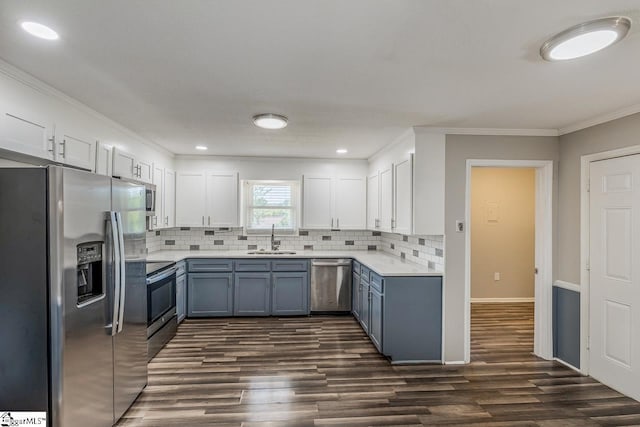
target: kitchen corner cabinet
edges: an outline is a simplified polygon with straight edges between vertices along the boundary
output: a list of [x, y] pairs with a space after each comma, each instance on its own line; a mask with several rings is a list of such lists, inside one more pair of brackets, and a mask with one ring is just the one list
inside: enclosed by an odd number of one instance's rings
[[308, 274], [305, 270], [301, 272], [274, 272], [272, 275], [272, 301], [271, 314], [276, 316], [295, 315], [305, 315], [309, 313]]
[[378, 350], [378, 351], [383, 352], [382, 343], [383, 315], [382, 311], [383, 309], [383, 294], [372, 286], [370, 287], [369, 310], [370, 319], [369, 326], [369, 333], [371, 340]]
[[352, 275], [352, 313], [356, 319], [356, 320], [360, 321], [360, 294], [359, 290], [360, 282], [360, 275], [356, 273], [354, 268]]
[[187, 297], [188, 317], [210, 317], [231, 316], [233, 313], [233, 275], [230, 273], [189, 273], [188, 278]]
[[8, 104], [2, 106], [2, 116], [0, 119], [0, 137], [2, 141], [1, 146], [10, 150], [44, 159], [54, 160], [55, 147], [54, 136], [54, 122], [47, 115], [35, 110], [24, 110], [17, 106]]
[[234, 307], [233, 314], [237, 316], [269, 316], [271, 313], [270, 305], [271, 295], [271, 272], [236, 272], [234, 275]]
[[302, 205], [303, 217], [303, 227], [307, 229], [366, 229], [366, 177], [327, 177], [303, 176], [303, 201]]
[[367, 227], [372, 230], [408, 234], [413, 234], [413, 154], [392, 163], [367, 178]]
[[186, 297], [187, 295], [187, 277], [185, 273], [185, 269], [184, 262], [178, 263], [178, 268], [176, 280], [176, 308], [177, 320], [178, 324], [182, 322], [186, 317], [187, 305]]
[[367, 177], [367, 228], [371, 230], [379, 230], [380, 217], [379, 190], [380, 190], [379, 183], [379, 174], [376, 173]]
[[134, 155], [114, 147], [112, 156], [113, 162], [112, 172], [113, 176], [128, 179], [132, 179], [148, 183], [152, 183], [153, 179], [153, 168], [151, 163], [138, 158]]
[[239, 217], [238, 172], [232, 172], [224, 173], [197, 171], [178, 172], [176, 176], [176, 226], [211, 227], [235, 227], [239, 225]]
[[358, 288], [359, 296], [359, 321], [363, 329], [367, 333], [369, 333], [370, 310], [369, 299], [369, 294], [370, 286], [368, 280], [368, 275], [362, 274], [361, 275]]
[[95, 173], [102, 175], [108, 176], [112, 176], [112, 168], [113, 164], [112, 157], [112, 147], [108, 145], [98, 141], [96, 148]]

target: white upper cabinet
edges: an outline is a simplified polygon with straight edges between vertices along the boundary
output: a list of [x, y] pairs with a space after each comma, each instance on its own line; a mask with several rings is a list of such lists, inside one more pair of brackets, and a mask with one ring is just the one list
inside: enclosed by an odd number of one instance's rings
[[303, 176], [303, 228], [310, 229], [366, 229], [366, 183], [365, 178], [344, 178]]
[[153, 179], [153, 167], [151, 162], [147, 162], [139, 159], [133, 154], [123, 151], [114, 147], [113, 152], [113, 165], [112, 172], [113, 176], [123, 178], [136, 180], [148, 183], [152, 183]]
[[97, 142], [96, 151], [95, 172], [102, 175], [111, 176], [112, 174], [112, 168], [113, 164], [112, 159], [112, 147], [101, 142]]
[[66, 128], [56, 127], [55, 134], [56, 149], [55, 160], [62, 163], [93, 171], [95, 170], [96, 154], [97, 141], [93, 138], [79, 134]]
[[176, 176], [176, 226], [205, 226], [205, 198], [206, 194], [205, 189], [206, 178], [204, 172], [178, 172]]
[[393, 166], [389, 164], [389, 167], [380, 171], [380, 176], [379, 180], [380, 186], [380, 195], [379, 230], [391, 232], [393, 228]]
[[394, 208], [393, 231], [399, 233], [408, 234], [412, 234], [413, 216], [413, 207], [412, 203], [413, 195], [412, 187], [413, 175], [413, 157], [411, 154], [408, 158], [394, 165], [394, 198]]
[[367, 177], [367, 228], [373, 230], [378, 230], [380, 218], [379, 217], [380, 208], [379, 203], [379, 174], [376, 173]]
[[334, 214], [336, 218], [336, 228], [341, 229], [357, 229], [361, 230], [366, 229], [366, 181], [364, 177], [361, 178], [337, 178], [335, 181], [335, 203]]
[[176, 175], [174, 171], [169, 169], [164, 169], [164, 187], [165, 189], [164, 200], [162, 224], [164, 228], [175, 227], [176, 198]]
[[332, 215], [333, 196], [332, 192], [333, 178], [329, 177], [315, 177], [303, 176], [303, 228], [314, 229], [329, 229], [334, 227]]
[[178, 172], [176, 179], [176, 226], [225, 227], [235, 227], [239, 226], [238, 206], [239, 202], [238, 193], [238, 172], [197, 172]]
[[206, 226], [217, 227], [235, 227], [239, 226], [239, 207], [238, 188], [239, 176], [237, 172], [222, 173], [214, 172], [207, 172], [206, 177]]
[[154, 165], [153, 170], [153, 183], [156, 188], [155, 208], [154, 217], [152, 218], [153, 224], [153, 228], [155, 229], [164, 228], [164, 208], [165, 192], [166, 188], [164, 184], [165, 176], [165, 169], [162, 167]]
[[3, 106], [2, 116], [0, 119], [0, 133], [1, 145], [5, 148], [29, 155], [35, 156], [41, 158], [54, 160], [55, 145], [54, 140], [54, 126], [52, 121], [43, 115], [35, 111], [23, 111], [17, 107]]

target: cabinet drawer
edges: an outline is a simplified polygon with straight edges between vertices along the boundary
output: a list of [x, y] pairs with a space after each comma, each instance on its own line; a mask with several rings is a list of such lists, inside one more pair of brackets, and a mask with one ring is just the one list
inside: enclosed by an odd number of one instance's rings
[[378, 292], [382, 293], [383, 291], [383, 285], [384, 283], [383, 278], [374, 272], [370, 272], [370, 284], [372, 288], [375, 288]]
[[235, 260], [235, 271], [246, 272], [266, 272], [271, 271], [271, 261], [263, 259], [248, 259], [244, 260]]
[[231, 272], [233, 269], [233, 265], [232, 260], [222, 259], [191, 259], [187, 261], [188, 270], [190, 273], [197, 272]]
[[271, 267], [272, 271], [277, 272], [285, 272], [289, 271], [294, 272], [304, 272], [308, 271], [308, 260], [301, 259], [299, 260], [271, 260]]
[[369, 280], [370, 274], [370, 270], [366, 267], [363, 265], [361, 265], [360, 274], [362, 279], [368, 283], [370, 279]]
[[354, 260], [352, 264], [352, 271], [356, 274], [360, 275], [361, 265], [359, 262]]

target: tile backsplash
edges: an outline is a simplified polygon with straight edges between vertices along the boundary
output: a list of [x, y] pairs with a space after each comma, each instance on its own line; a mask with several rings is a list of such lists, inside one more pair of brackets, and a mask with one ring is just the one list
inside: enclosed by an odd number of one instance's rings
[[[381, 250], [417, 263], [443, 269], [444, 265], [442, 236], [409, 236], [398, 234], [364, 230], [344, 230], [340, 231], [318, 230], [301, 230], [295, 235], [275, 235], [281, 250]], [[270, 249], [270, 235], [246, 235], [243, 228], [198, 228], [181, 227], [147, 232], [147, 248], [149, 253], [161, 250], [249, 250]]]

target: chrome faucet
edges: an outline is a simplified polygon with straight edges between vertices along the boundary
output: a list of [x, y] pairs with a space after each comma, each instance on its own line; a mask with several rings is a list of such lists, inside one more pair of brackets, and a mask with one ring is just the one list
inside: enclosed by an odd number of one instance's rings
[[272, 251], [276, 251], [279, 250], [279, 245], [276, 245], [275, 242], [275, 234], [274, 236], [275, 230], [275, 224], [272, 224], [271, 243], [271, 249]]

